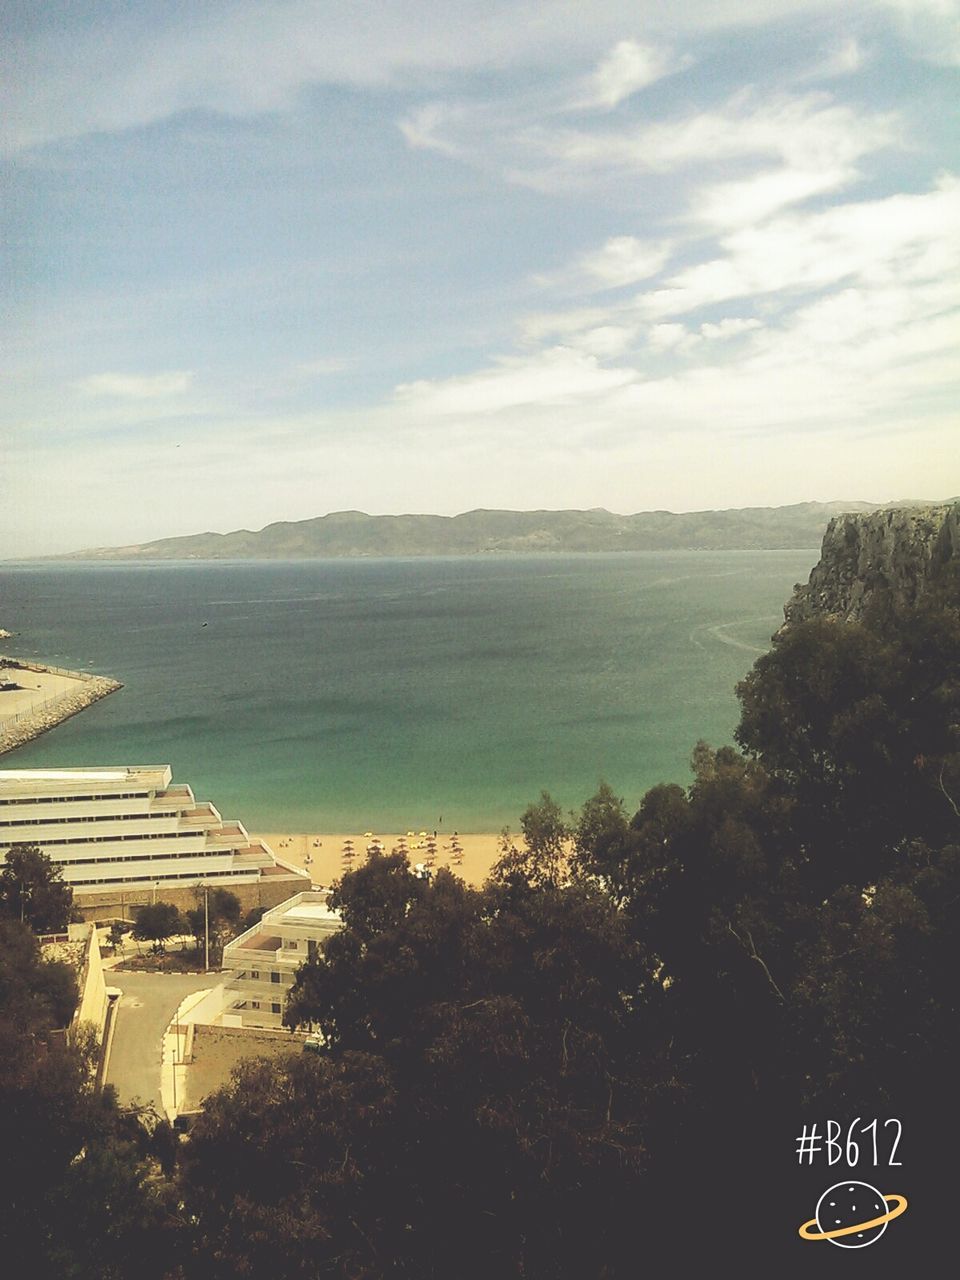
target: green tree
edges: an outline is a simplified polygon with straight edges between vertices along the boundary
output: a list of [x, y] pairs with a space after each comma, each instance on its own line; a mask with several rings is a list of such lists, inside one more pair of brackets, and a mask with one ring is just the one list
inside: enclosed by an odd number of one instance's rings
[[500, 879], [519, 877], [533, 884], [548, 882], [557, 883], [566, 872], [567, 847], [573, 831], [561, 808], [546, 791], [542, 791], [538, 802], [527, 807], [520, 820], [524, 843], [519, 849], [509, 838], [508, 832], [504, 832], [501, 843], [501, 855], [494, 869], [494, 875]]
[[251, 908], [244, 917], [242, 922], [241, 931], [245, 931], [259, 924], [264, 914], [266, 908], [258, 905]]
[[183, 923], [179, 909], [173, 904], [160, 901], [140, 907], [132, 931], [133, 937], [138, 940], [152, 941], [158, 953], [164, 953], [166, 939], [178, 933]]
[[[488, 885], [471, 890], [445, 870], [420, 881], [400, 854], [377, 858], [344, 878], [332, 897], [345, 925], [297, 975], [287, 1022], [319, 1024], [326, 1040], [322, 1054], [273, 1072], [253, 1067], [211, 1104], [183, 1186], [184, 1204], [203, 1226], [194, 1257], [205, 1275], [253, 1274], [276, 1254], [280, 1276], [318, 1274], [548, 1278], [634, 1276], [639, 1250], [650, 1270], [704, 1274], [698, 1242], [735, 1239], [743, 1250], [743, 1188], [749, 1192], [749, 1246], [770, 1272], [783, 1247], [784, 1186], [778, 1177], [796, 1127], [808, 1117], [899, 1115], [925, 1154], [912, 1165], [918, 1202], [937, 1204], [951, 1182], [936, 1161], [936, 1138], [960, 1122], [954, 1081], [960, 1070], [957, 903], [960, 899], [960, 612], [945, 591], [908, 612], [882, 607], [856, 627], [820, 621], [787, 630], [742, 684], [738, 749], [696, 744], [691, 786], [654, 786], [629, 821], [623, 801], [603, 784], [570, 825], [546, 792], [523, 816], [524, 847], [509, 846]], [[292, 1140], [302, 1181], [280, 1166]], [[241, 1157], [249, 1144], [257, 1153], [249, 1170]]]
[[7, 850], [5, 864], [0, 872], [0, 916], [25, 922], [38, 933], [62, 932], [75, 916], [72, 890], [63, 881], [61, 868], [53, 862], [35, 845], [15, 844]]
[[204, 889], [198, 886], [195, 891], [198, 905], [186, 912], [185, 917], [198, 949], [202, 948], [209, 936], [211, 962], [218, 963], [224, 945], [234, 934], [240, 931], [241, 907], [240, 901], [236, 894], [222, 888], [206, 889], [206, 904], [204, 900]]
[[4, 1188], [4, 1211], [0, 1218], [0, 1256], [9, 1275], [68, 1276], [81, 1280], [121, 1280], [133, 1274], [159, 1280], [170, 1271], [176, 1227], [175, 1209], [122, 1133], [122, 1121], [111, 1092], [99, 1096], [91, 1085], [91, 1044], [73, 1042], [58, 1030], [70, 1019], [77, 995], [75, 975], [69, 966], [43, 961], [35, 936], [18, 921], [0, 921], [0, 1183]]
[[[615, 1256], [632, 1230], [632, 1210], [646, 1165], [645, 1145], [633, 1117], [661, 1041], [659, 986], [649, 980], [650, 962], [609, 900], [591, 884], [530, 884], [519, 876], [475, 891], [442, 868], [429, 883], [415, 876], [401, 855], [383, 855], [345, 876], [330, 900], [345, 922], [297, 977], [286, 1020], [320, 1025], [328, 1045], [320, 1059], [284, 1065], [281, 1078], [263, 1068], [239, 1075], [233, 1089], [211, 1101], [191, 1141], [185, 1199], [216, 1257], [229, 1257], [229, 1267], [256, 1272], [263, 1258], [277, 1257], [275, 1276], [300, 1275], [305, 1249], [313, 1245], [319, 1273], [329, 1255], [342, 1259], [343, 1274], [379, 1276], [386, 1258], [397, 1273], [428, 1277], [591, 1273], [598, 1252]], [[294, 1115], [302, 1154], [280, 1172], [282, 1138]], [[293, 1241], [287, 1227], [294, 1207], [307, 1232]], [[255, 1132], [256, 1155], [236, 1159]]]
[[928, 605], [885, 620], [882, 632], [868, 626], [820, 619], [788, 628], [738, 687], [743, 710], [737, 740], [762, 764], [795, 804], [795, 820], [822, 889], [869, 879], [895, 863], [901, 841], [916, 837], [938, 845], [957, 831], [955, 791], [960, 770], [960, 614], [956, 609]]

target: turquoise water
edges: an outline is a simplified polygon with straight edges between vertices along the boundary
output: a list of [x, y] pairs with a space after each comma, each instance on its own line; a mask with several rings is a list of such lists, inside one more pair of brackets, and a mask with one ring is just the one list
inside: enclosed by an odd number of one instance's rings
[[140, 565], [7, 566], [0, 570], [0, 625], [20, 634], [4, 644], [9, 653], [116, 676], [126, 688], [0, 761], [0, 768], [164, 762], [225, 814], [260, 830], [430, 829], [489, 831], [511, 824], [544, 787], [566, 806], [580, 805], [604, 778], [633, 806], [656, 781], [689, 781], [688, 758], [698, 736], [718, 745], [729, 740], [738, 717], [733, 687], [768, 643], [794, 582], [805, 580], [818, 554], [809, 552], [677, 552], [569, 557]]

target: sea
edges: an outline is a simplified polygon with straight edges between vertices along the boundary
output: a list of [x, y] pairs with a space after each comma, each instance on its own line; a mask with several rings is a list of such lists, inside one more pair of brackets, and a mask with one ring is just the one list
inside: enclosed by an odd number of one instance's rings
[[125, 688], [0, 760], [0, 768], [170, 764], [177, 779], [253, 831], [517, 831], [520, 813], [545, 790], [566, 808], [580, 806], [604, 779], [635, 810], [647, 788], [661, 781], [690, 783], [690, 752], [701, 737], [716, 746], [730, 742], [739, 716], [734, 687], [768, 645], [795, 583], [806, 580], [819, 552], [809, 551], [659, 552], [600, 555], [272, 562], [78, 563], [10, 564], [0, 567], [0, 625], [17, 634], [2, 645], [10, 655], [116, 677]]

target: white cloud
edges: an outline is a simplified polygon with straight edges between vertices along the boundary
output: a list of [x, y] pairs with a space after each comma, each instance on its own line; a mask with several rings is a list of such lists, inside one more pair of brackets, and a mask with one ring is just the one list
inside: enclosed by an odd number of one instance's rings
[[[340, 0], [233, 0], [230, 4], [184, 6], [134, 6], [121, 22], [107, 6], [101, 16], [94, 5], [86, 22], [58, 23], [55, 16], [32, 24], [37, 34], [6, 41], [5, 71], [0, 80], [0, 147], [11, 151], [58, 138], [146, 125], [185, 110], [205, 109], [241, 117], [290, 108], [307, 86], [329, 84], [381, 89], [417, 86], [429, 92], [442, 78], [461, 72], [583, 64], [624, 39], [624, 0], [557, 0], [549, 6], [530, 0], [382, 0], [375, 5], [346, 5]], [[632, 0], [628, 16], [633, 27], [657, 26], [677, 33], [766, 23], [778, 16], [830, 10], [830, 0], [691, 0], [665, 14], [661, 0]]]
[[647, 333], [647, 340], [650, 346], [656, 351], [669, 351], [688, 347], [694, 337], [683, 323], [676, 322], [666, 322], [651, 326]]
[[821, 69], [821, 74], [830, 77], [849, 75], [859, 71], [866, 61], [866, 54], [859, 42], [854, 37], [850, 37], [835, 46], [828, 52]]
[[896, 195], [875, 201], [851, 202], [816, 213], [785, 215], [757, 226], [740, 228], [719, 241], [724, 255], [685, 268], [637, 301], [641, 312], [657, 318], [679, 315], [737, 298], [812, 292], [856, 280], [874, 284], [894, 280], [907, 284], [957, 270], [958, 249], [954, 229], [960, 222], [960, 181], [945, 177], [930, 192]]
[[574, 346], [579, 350], [584, 351], [601, 359], [611, 358], [622, 355], [634, 342], [637, 332], [637, 326], [612, 325], [608, 324], [588, 329], [576, 335]]
[[933, 63], [948, 66], [960, 66], [960, 2], [956, 0], [883, 0], [884, 4], [893, 11], [899, 20], [901, 28], [917, 54]]
[[638, 43], [630, 39], [620, 41], [599, 65], [584, 87], [584, 94], [571, 105], [581, 109], [597, 108], [612, 109], [635, 93], [662, 78], [690, 65], [692, 60], [688, 57], [677, 58], [668, 50]]
[[694, 199], [691, 214], [695, 221], [717, 228], [744, 226], [757, 223], [786, 207], [846, 187], [859, 175], [854, 167], [803, 170], [786, 168], [758, 173], [747, 178], [716, 184], [701, 189]]
[[892, 141], [892, 122], [886, 117], [860, 114], [822, 94], [759, 99], [752, 93], [739, 93], [720, 110], [697, 113], [670, 121], [636, 126], [617, 133], [593, 133], [568, 131], [543, 138], [545, 152], [571, 165], [627, 167], [662, 173], [693, 164], [752, 156], [777, 156], [801, 168], [835, 167], [849, 162]]
[[706, 340], [724, 340], [736, 337], [762, 327], [761, 322], [754, 318], [728, 317], [717, 323], [706, 322], [700, 326], [700, 333]]
[[474, 123], [479, 108], [474, 107], [471, 114], [466, 107], [446, 102], [431, 102], [420, 106], [398, 121], [399, 130], [410, 147], [417, 150], [431, 150], [453, 158], [458, 158], [465, 154], [461, 146], [444, 135], [453, 132], [459, 123], [470, 114]]
[[75, 384], [84, 395], [134, 400], [152, 400], [178, 396], [189, 390], [193, 379], [193, 373], [181, 371], [173, 371], [159, 374], [149, 375], [124, 374], [108, 372], [87, 376]]
[[643, 240], [627, 234], [608, 238], [598, 249], [586, 251], [569, 264], [555, 272], [539, 274], [533, 277], [535, 283], [548, 287], [559, 287], [566, 290], [591, 292], [622, 288], [656, 276], [670, 259], [671, 246], [668, 242]]
[[669, 119], [620, 122], [589, 128], [558, 124], [542, 101], [453, 103], [433, 102], [408, 113], [399, 124], [411, 146], [428, 148], [501, 173], [507, 180], [549, 193], [644, 176], [709, 171], [720, 165], [753, 160], [780, 161], [781, 169], [768, 172], [755, 192], [746, 178], [742, 190], [730, 189], [747, 216], [751, 202], [768, 211], [820, 191], [834, 190], [856, 176], [857, 161], [897, 142], [897, 120], [888, 114], [858, 110], [821, 92], [767, 96], [745, 89], [715, 108], [678, 114]]
[[397, 386], [396, 402], [419, 415], [472, 417], [499, 413], [510, 409], [553, 406], [594, 397], [622, 385], [634, 376], [632, 370], [603, 368], [596, 357], [567, 347], [553, 347], [528, 357], [501, 357], [493, 367], [475, 373], [439, 380], [422, 380]]

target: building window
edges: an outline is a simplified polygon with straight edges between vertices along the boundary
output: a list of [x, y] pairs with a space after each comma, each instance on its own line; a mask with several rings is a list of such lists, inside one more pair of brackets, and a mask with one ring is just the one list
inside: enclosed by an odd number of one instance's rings
[[273, 1014], [279, 1015], [281, 1011], [281, 1005], [278, 1003], [271, 1003], [271, 1010]]
[[255, 1010], [260, 1010], [260, 1001], [250, 1001], [251, 1008]]
[[281, 980], [281, 976], [280, 972], [276, 971], [271, 971], [271, 982], [275, 984], [279, 984]]
[[259, 980], [260, 976], [260, 972], [256, 970], [251, 970], [250, 976], [252, 980]]

